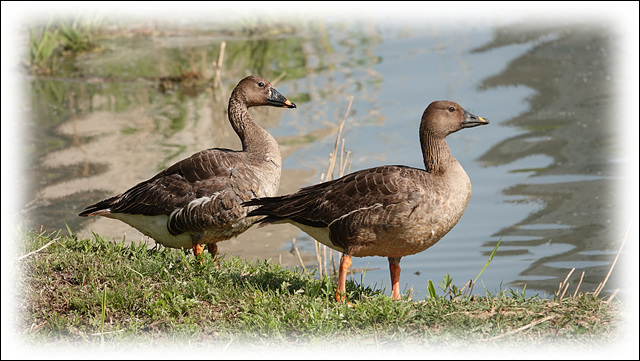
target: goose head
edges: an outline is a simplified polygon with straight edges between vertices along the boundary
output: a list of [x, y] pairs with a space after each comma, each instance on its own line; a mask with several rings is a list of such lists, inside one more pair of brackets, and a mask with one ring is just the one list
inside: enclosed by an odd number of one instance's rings
[[247, 107], [258, 106], [269, 106], [289, 108], [296, 108], [297, 106], [280, 93], [271, 85], [269, 81], [259, 76], [251, 75], [242, 79], [234, 90], [232, 96], [243, 100]]

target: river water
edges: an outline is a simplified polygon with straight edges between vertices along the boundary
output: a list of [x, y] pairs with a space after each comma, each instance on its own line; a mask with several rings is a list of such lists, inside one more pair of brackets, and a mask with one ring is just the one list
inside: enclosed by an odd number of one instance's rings
[[[606, 276], [619, 249], [630, 217], [618, 211], [625, 180], [618, 170], [631, 163], [616, 121], [616, 91], [623, 80], [615, 71], [618, 36], [604, 24], [533, 24], [523, 21], [501, 26], [468, 26], [322, 21], [299, 26], [285, 25], [230, 31], [215, 24], [182, 25], [168, 24], [129, 29], [130, 36], [114, 36], [98, 40], [102, 50], [81, 55], [60, 64], [59, 74], [38, 77], [22, 74], [19, 78], [24, 93], [20, 106], [26, 125], [22, 143], [27, 171], [18, 181], [20, 198], [19, 224], [53, 231], [69, 227], [76, 235], [91, 236], [91, 232], [119, 241], [148, 241], [138, 232], [117, 220], [77, 218], [83, 207], [123, 191], [198, 150], [213, 147], [239, 148], [239, 143], [226, 118], [226, 105], [230, 91], [244, 75], [254, 73], [278, 81], [275, 88], [298, 105], [298, 109], [251, 109], [254, 118], [279, 140], [283, 156], [282, 194], [321, 181], [350, 99], [354, 99], [342, 133], [351, 171], [384, 164], [400, 164], [423, 168], [417, 130], [423, 110], [434, 99], [454, 100], [473, 113], [491, 120], [489, 125], [462, 131], [448, 137], [449, 146], [472, 180], [473, 192], [469, 205], [458, 225], [430, 250], [402, 258], [401, 291], [413, 290], [413, 298], [426, 298], [428, 279], [436, 285], [449, 273], [458, 287], [476, 277], [487, 261], [498, 239], [502, 240], [495, 257], [479, 278], [473, 293], [526, 288], [526, 295], [551, 296], [573, 268], [568, 292], [573, 292], [584, 272], [579, 291], [592, 292]], [[291, 225], [277, 225], [248, 231], [236, 239], [219, 244], [221, 252], [249, 259], [269, 259], [287, 266], [300, 265], [292, 249], [292, 238], [307, 268], [316, 268], [315, 241]], [[353, 258], [353, 280], [390, 291], [388, 261], [381, 257]], [[203, 77], [193, 86], [158, 79], [187, 70], [197, 71]], [[602, 294], [626, 290], [619, 266], [611, 275]], [[212, 82], [222, 43], [225, 47], [219, 86]]]

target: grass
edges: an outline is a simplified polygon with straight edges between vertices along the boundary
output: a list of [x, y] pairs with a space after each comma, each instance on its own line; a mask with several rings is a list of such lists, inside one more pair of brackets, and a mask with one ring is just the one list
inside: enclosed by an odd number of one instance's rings
[[[412, 300], [406, 293], [400, 301], [393, 300], [381, 290], [366, 287], [351, 281], [347, 281], [347, 296], [352, 305], [334, 302], [335, 281], [326, 275], [321, 277], [301, 268], [288, 269], [267, 261], [248, 262], [230, 255], [222, 255], [219, 269], [206, 253], [200, 264], [190, 252], [160, 247], [148, 249], [146, 244], [115, 243], [94, 234], [91, 239], [29, 231], [22, 234], [20, 253], [24, 255], [18, 258], [18, 337], [28, 344], [93, 345], [115, 349], [122, 342], [153, 344], [161, 342], [184, 342], [223, 347], [232, 342], [254, 343], [269, 347], [290, 347], [304, 345], [343, 345], [357, 340], [362, 345], [423, 345], [427, 343], [466, 343], [493, 346], [524, 342], [538, 346], [553, 341], [577, 346], [617, 340], [621, 336], [617, 324], [620, 317], [620, 303], [606, 302], [589, 293], [558, 299], [544, 299], [510, 290], [484, 296], [447, 293], [443, 296], [429, 296], [423, 300]], [[440, 287], [451, 287], [444, 279]]]
[[59, 38], [56, 30], [51, 27], [51, 20], [42, 30], [35, 28], [37, 27], [32, 27], [29, 32], [30, 37], [29, 44], [29, 63], [33, 72], [49, 72], [56, 66], [56, 54], [59, 50], [58, 48]]
[[105, 20], [97, 19], [82, 20], [77, 17], [72, 21], [63, 20], [55, 21], [51, 18], [45, 26], [32, 26], [29, 30], [29, 66], [32, 72], [37, 73], [50, 74], [54, 72], [57, 64], [62, 56], [76, 54], [94, 49], [95, 45], [92, 39], [93, 35]]

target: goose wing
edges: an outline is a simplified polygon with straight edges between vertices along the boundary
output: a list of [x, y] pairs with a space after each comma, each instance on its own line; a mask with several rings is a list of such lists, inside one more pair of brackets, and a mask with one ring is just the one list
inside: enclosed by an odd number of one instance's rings
[[425, 171], [403, 166], [383, 166], [363, 170], [352, 173], [338, 179], [306, 187], [293, 194], [277, 197], [270, 197], [254, 199], [244, 204], [248, 206], [261, 206], [249, 212], [247, 216], [267, 216], [258, 222], [264, 224], [288, 219], [298, 223], [314, 227], [327, 227], [334, 222], [360, 210], [372, 209], [381, 206], [385, 208], [391, 205], [405, 203], [410, 207], [416, 206], [420, 198], [417, 188], [408, 173]]
[[241, 205], [242, 201], [258, 196], [260, 187], [259, 179], [251, 169], [245, 166], [243, 153], [225, 149], [214, 148], [199, 152], [174, 164], [150, 179], [140, 183], [123, 193], [87, 207], [79, 216], [84, 216], [117, 213], [139, 214], [148, 216], [163, 215], [170, 216], [169, 228], [172, 234], [178, 234], [190, 229], [199, 229], [231, 223], [244, 216], [245, 211]]

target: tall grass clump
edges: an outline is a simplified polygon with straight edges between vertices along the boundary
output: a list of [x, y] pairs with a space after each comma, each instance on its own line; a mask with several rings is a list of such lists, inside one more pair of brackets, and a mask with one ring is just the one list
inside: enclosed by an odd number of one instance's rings
[[55, 20], [51, 17], [45, 26], [40, 26], [34, 25], [29, 28], [29, 51], [28, 66], [32, 72], [40, 74], [50, 74], [54, 72], [61, 57], [76, 54], [94, 49], [96, 46], [93, 40], [93, 35], [99, 28], [103, 21], [99, 19], [82, 20], [79, 16], [71, 20]]
[[56, 60], [56, 53], [60, 51], [58, 47], [59, 41], [59, 37], [56, 29], [51, 27], [51, 20], [42, 28], [32, 26], [29, 30], [29, 60], [28, 64], [33, 72], [50, 73], [55, 66]]

